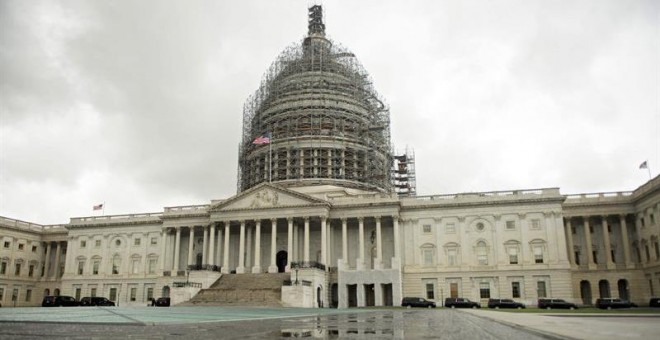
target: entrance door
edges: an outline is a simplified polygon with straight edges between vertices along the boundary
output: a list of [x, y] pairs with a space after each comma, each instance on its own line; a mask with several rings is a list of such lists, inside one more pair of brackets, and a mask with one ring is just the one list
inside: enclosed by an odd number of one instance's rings
[[453, 282], [455, 283], [450, 283], [450, 296], [451, 298], [455, 298], [459, 297], [458, 294], [458, 283]]
[[629, 293], [628, 281], [625, 279], [621, 279], [619, 280], [618, 281], [618, 286], [619, 298], [623, 300], [630, 300]]
[[357, 287], [356, 283], [351, 285], [347, 285], [347, 289], [348, 307], [357, 307]]
[[364, 289], [365, 299], [365, 306], [375, 306], [375, 293], [374, 284], [367, 284], [363, 285]]
[[591, 305], [592, 303], [591, 289], [590, 282], [586, 280], [584, 280], [580, 282], [580, 288], [582, 300], [584, 305]]
[[383, 305], [386, 306], [392, 306], [393, 304], [392, 289], [392, 284], [383, 284], [381, 285], [382, 293], [382, 297]]
[[285, 272], [288, 256], [286, 251], [279, 251], [276, 255], [276, 263], [278, 270], [279, 274]]

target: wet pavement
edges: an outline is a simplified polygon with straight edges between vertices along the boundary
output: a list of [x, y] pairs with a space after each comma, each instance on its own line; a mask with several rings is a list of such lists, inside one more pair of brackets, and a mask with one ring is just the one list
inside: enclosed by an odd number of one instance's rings
[[300, 338], [341, 339], [420, 339], [424, 338], [459, 339], [617, 339], [625, 338], [654, 339], [660, 332], [660, 314], [650, 315], [613, 314], [609, 315], [513, 313], [489, 310], [415, 309], [396, 308], [382, 309], [361, 308], [357, 309], [326, 309], [231, 307], [176, 307], [166, 308], [132, 307], [93, 307], [47, 308], [32, 307], [28, 308], [0, 308], [0, 339], [191, 339], [277, 339]]

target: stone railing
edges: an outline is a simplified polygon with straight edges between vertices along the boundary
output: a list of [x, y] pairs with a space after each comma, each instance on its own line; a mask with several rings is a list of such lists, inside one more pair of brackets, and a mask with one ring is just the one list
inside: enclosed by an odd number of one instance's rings
[[164, 213], [149, 213], [135, 214], [113, 215], [96, 216], [80, 217], [74, 217], [70, 219], [72, 224], [102, 223], [115, 222], [119, 222], [133, 220], [149, 220], [162, 217]]
[[221, 266], [213, 265], [205, 264], [207, 265], [191, 265], [187, 266], [187, 269], [193, 271], [199, 271], [204, 270], [209, 271], [213, 271], [217, 272], [221, 271]]
[[193, 288], [202, 288], [202, 283], [195, 282], [191, 282], [185, 281], [187, 282], [173, 282], [173, 287], [178, 288], [190, 287]]
[[592, 193], [572, 194], [566, 195], [566, 198], [570, 200], [573, 199], [592, 199], [613, 198], [617, 198], [628, 197], [632, 196], [633, 192], [631, 191], [626, 191], [624, 192], [608, 192]]
[[165, 207], [164, 209], [164, 213], [167, 214], [174, 214], [197, 213], [205, 213], [211, 205], [205, 204], [203, 205], [191, 205], [185, 206]]
[[325, 270], [325, 265], [315, 261], [299, 261], [297, 262], [291, 262], [291, 269], [301, 269], [314, 268], [322, 270]]
[[542, 188], [540, 189], [512, 190], [506, 191], [475, 192], [461, 193], [451, 194], [433, 195], [419, 196], [408, 198], [412, 200], [431, 201], [440, 200], [438, 201], [447, 200], [451, 200], [463, 198], [512, 198], [516, 196], [523, 196], [527, 197], [534, 196], [559, 196], [559, 188]]

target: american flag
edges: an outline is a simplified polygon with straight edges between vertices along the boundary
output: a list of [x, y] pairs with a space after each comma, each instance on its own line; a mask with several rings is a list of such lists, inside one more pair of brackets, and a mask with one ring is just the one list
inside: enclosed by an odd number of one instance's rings
[[99, 205], [94, 205], [93, 208], [94, 211], [99, 210], [101, 210], [103, 208], [103, 204], [97, 204]]
[[252, 144], [258, 145], [269, 144], [270, 142], [270, 135], [268, 134], [266, 135], [264, 135], [256, 137], [253, 141]]

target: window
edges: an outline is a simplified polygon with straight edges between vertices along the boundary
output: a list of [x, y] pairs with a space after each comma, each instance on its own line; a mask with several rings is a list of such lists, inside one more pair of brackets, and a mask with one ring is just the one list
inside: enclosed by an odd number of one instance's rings
[[117, 239], [115, 242], [115, 243], [117, 247], [121, 246], [121, 240]]
[[0, 264], [0, 275], [4, 275], [6, 274], [7, 266], [7, 262], [3, 261]]
[[431, 226], [430, 224], [427, 224], [423, 225], [423, 232], [426, 233], [430, 233], [431, 231]]
[[9, 241], [5, 241], [4, 244], [4, 248], [10, 248], [11, 244]]
[[424, 248], [423, 251], [424, 265], [433, 265], [433, 249], [429, 248]]
[[101, 248], [101, 240], [95, 240], [95, 247], [99, 248], [100, 246]]
[[137, 290], [138, 289], [134, 287], [130, 289], [130, 301], [136, 301]]
[[157, 245], [158, 243], [158, 238], [156, 237], [152, 237], [151, 240], [151, 245]]
[[535, 263], [539, 264], [540, 263], [544, 263], [543, 248], [541, 245], [537, 245], [533, 247], [534, 256], [535, 260]]
[[485, 229], [485, 225], [482, 223], [480, 222], [476, 224], [476, 230], [479, 231], [483, 231]]
[[456, 231], [455, 224], [451, 223], [450, 223], [446, 225], [446, 233], [455, 233]]
[[594, 264], [598, 264], [598, 252], [597, 250], [593, 250], [592, 252], [593, 260]]
[[656, 259], [660, 259], [660, 245], [658, 241], [656, 240], [654, 243], [655, 253]]
[[86, 246], [86, 240], [80, 240], [80, 248], [85, 248]]
[[34, 264], [30, 264], [29, 266], [29, 270], [28, 275], [29, 277], [33, 277], [34, 273], [35, 266]]
[[100, 260], [94, 260], [92, 266], [92, 274], [94, 275], [98, 275], [100, 263]]
[[146, 297], [147, 301], [151, 301], [153, 299], [153, 295], [154, 289], [153, 287], [148, 287]]
[[81, 288], [77, 287], [79, 288], [75, 288], [75, 299], [79, 301], [81, 297]]
[[516, 229], [516, 225], [514, 220], [513, 222], [512, 220], [510, 221], [506, 221], [506, 230], [514, 230]]
[[520, 282], [513, 282], [511, 283], [512, 291], [512, 297], [515, 298], [520, 298]]
[[19, 251], [23, 251], [24, 249], [24, 244], [20, 243], [19, 242], [18, 249]]
[[488, 282], [481, 282], [479, 286], [480, 288], [480, 298], [482, 299], [486, 299], [490, 298], [490, 286]]
[[575, 259], [575, 263], [576, 265], [580, 265], [580, 253], [579, 251], [575, 251], [574, 254]]
[[651, 213], [649, 216], [650, 222], [652, 225], [655, 224], [655, 219], [654, 214]]
[[0, 288], [0, 301], [3, 301], [4, 299], [4, 288]]
[[132, 266], [131, 264], [132, 269], [132, 273], [134, 274], [138, 274], [139, 272], [139, 266], [140, 260], [135, 258], [133, 259], [132, 260]]
[[642, 229], [643, 228], [645, 227], [645, 221], [644, 217], [641, 217], [640, 220]]
[[537, 281], [537, 292], [538, 298], [545, 298], [546, 296], [546, 282], [544, 281]]
[[476, 250], [477, 256], [477, 261], [479, 265], [488, 265], [488, 257], [486, 243], [483, 241], [479, 241], [477, 244]]
[[532, 219], [531, 222], [530, 228], [533, 229], [539, 229], [541, 228], [541, 224], [539, 219]]
[[83, 273], [85, 261], [83, 260], [79, 260], [78, 262], [78, 266], [77, 271], [78, 275], [82, 275]]
[[589, 233], [593, 234], [594, 232], [593, 226], [590, 225], [589, 228]]
[[92, 288], [91, 287], [90, 292], [91, 297], [96, 297], [97, 293], [97, 288]]
[[38, 246], [33, 245], [32, 248], [32, 252], [35, 253], [36, 253], [38, 248], [36, 247]]
[[25, 300], [26, 302], [30, 302], [31, 300], [32, 291], [31, 289], [27, 289], [26, 291], [26, 295]]
[[114, 301], [118, 300], [117, 299], [117, 288], [110, 288], [109, 296], [109, 300]]
[[14, 275], [16, 276], [20, 276], [21, 268], [21, 263], [16, 263], [15, 266], [15, 273]]
[[148, 273], [150, 274], [154, 274], [156, 271], [157, 259], [155, 258], [151, 258], [149, 259], [148, 268]]
[[611, 248], [611, 254], [612, 262], [616, 263], [615, 250], [614, 248]]
[[135, 238], [134, 241], [134, 246], [139, 246], [141, 243], [141, 238]]
[[508, 248], [509, 262], [511, 264], [518, 264], [518, 248], [514, 246], [512, 246]]
[[432, 300], [434, 299], [434, 284], [432, 283], [426, 283], [426, 298]]
[[572, 234], [576, 234], [576, 228], [575, 226], [571, 226], [571, 232]]
[[451, 266], [455, 266], [458, 264], [457, 257], [457, 250], [455, 249], [448, 249], [447, 253], [448, 257], [448, 264]]
[[644, 247], [645, 247], [646, 261], [649, 262], [650, 260], [650, 253], [648, 244], [645, 244]]
[[113, 257], [112, 264], [112, 274], [119, 274], [119, 272], [121, 260], [118, 254]]

